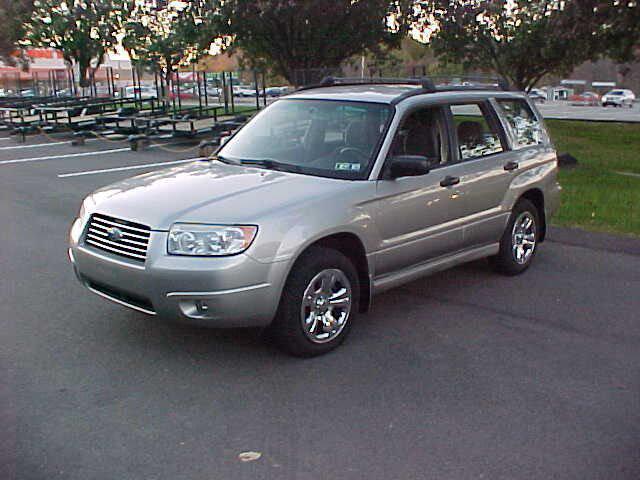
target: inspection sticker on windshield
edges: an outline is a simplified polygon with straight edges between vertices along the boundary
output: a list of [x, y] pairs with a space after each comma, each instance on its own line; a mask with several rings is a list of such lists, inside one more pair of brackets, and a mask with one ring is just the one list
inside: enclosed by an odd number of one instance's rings
[[360, 163], [336, 163], [334, 168], [335, 170], [344, 171], [359, 171], [361, 166]]

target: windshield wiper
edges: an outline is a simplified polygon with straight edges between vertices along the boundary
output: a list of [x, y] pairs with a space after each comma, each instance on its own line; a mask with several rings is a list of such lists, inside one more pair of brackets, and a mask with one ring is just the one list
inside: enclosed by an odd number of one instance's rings
[[241, 164], [237, 161], [232, 160], [224, 156], [220, 155], [217, 155], [207, 158], [207, 160], [216, 160], [226, 164], [233, 165], [237, 165]]
[[282, 171], [289, 172], [300, 172], [303, 170], [300, 166], [279, 162], [279, 161], [267, 158], [261, 159], [241, 159], [240, 162], [241, 165], [253, 166], [260, 167], [272, 170]]

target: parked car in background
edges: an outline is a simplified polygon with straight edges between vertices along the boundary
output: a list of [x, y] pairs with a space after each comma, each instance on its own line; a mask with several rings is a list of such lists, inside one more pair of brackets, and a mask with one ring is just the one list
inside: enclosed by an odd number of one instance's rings
[[602, 97], [602, 105], [605, 107], [609, 106], [620, 107], [627, 107], [632, 108], [636, 98], [635, 94], [631, 90], [625, 89], [616, 89], [609, 92]]
[[545, 91], [540, 89], [536, 89], [534, 88], [528, 93], [528, 97], [535, 102], [542, 103], [544, 103], [547, 99], [547, 95]]
[[285, 86], [276, 86], [272, 87], [268, 87], [266, 90], [266, 95], [273, 97], [279, 97], [288, 93], [288, 91], [289, 87]]
[[257, 91], [256, 93], [255, 87], [248, 85], [234, 85], [233, 88], [234, 96], [241, 97], [253, 97], [257, 96]]
[[193, 100], [195, 97], [193, 93], [191, 92], [181, 92], [179, 93], [175, 92], [171, 92], [167, 95], [170, 100], [176, 99], [185, 100]]
[[142, 85], [143, 86], [129, 86], [125, 87], [124, 92], [124, 98], [133, 98], [150, 99], [156, 97], [156, 91], [155, 87]]
[[570, 100], [571, 105], [578, 106], [600, 106], [600, 97], [597, 93], [591, 92], [585, 92], [581, 94], [572, 95], [569, 100]]
[[342, 85], [335, 80], [323, 87], [305, 88], [272, 103], [233, 135], [211, 158], [141, 175], [98, 190], [86, 198], [70, 231], [69, 257], [79, 281], [93, 293], [143, 313], [213, 327], [267, 326], [278, 344], [293, 355], [308, 356], [323, 354], [343, 343], [357, 315], [367, 311], [374, 295], [431, 273], [488, 256], [495, 270], [507, 275], [521, 274], [531, 265], [545, 237], [546, 227], [560, 200], [557, 155], [539, 113], [525, 94], [510, 91], [435, 87], [429, 83]]

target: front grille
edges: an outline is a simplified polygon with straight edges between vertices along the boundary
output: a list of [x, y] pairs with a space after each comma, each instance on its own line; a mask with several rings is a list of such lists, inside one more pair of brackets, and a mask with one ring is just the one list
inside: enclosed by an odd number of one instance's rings
[[104, 251], [141, 262], [145, 262], [150, 235], [150, 228], [147, 226], [98, 214], [93, 214], [90, 220], [88, 228], [85, 235], [85, 244]]

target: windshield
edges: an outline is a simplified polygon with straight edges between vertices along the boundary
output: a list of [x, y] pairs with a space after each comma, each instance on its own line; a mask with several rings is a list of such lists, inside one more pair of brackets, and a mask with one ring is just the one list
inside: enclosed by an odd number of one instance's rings
[[374, 103], [284, 99], [276, 102], [258, 115], [235, 135], [218, 153], [221, 160], [258, 165], [263, 168], [271, 168], [275, 165], [281, 170], [313, 175], [358, 180], [366, 179], [378, 150], [392, 114], [392, 108], [388, 105]]

